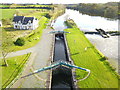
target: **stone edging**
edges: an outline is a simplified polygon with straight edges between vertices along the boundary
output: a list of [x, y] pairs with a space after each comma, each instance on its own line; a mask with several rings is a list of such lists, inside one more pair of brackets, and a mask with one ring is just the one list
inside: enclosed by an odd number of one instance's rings
[[[53, 56], [54, 58], [53, 54], [54, 56], [54, 45], [55, 39], [55, 35], [53, 33], [53, 39], [52, 37], [53, 42], [52, 40], [51, 52], [50, 55], [51, 53], [50, 57], [51, 56], [47, 65], [51, 65], [53, 61]], [[46, 82], [46, 88], [50, 90], [51, 89], [51, 85], [52, 75], [52, 71], [51, 69], [48, 73], [48, 78]]]
[[[66, 36], [64, 33], [64, 38], [66, 47], [69, 60], [71, 64], [74, 64], [73, 60], [70, 58], [70, 52], [67, 41]], [[78, 88], [77, 84], [77, 80], [75, 78], [75, 70], [77, 69], [73, 68], [72, 70], [72, 74], [74, 86], [72, 87], [77, 88]]]

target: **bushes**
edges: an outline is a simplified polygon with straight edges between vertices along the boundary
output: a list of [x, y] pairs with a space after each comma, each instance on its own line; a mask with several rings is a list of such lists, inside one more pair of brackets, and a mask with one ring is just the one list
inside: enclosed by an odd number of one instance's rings
[[9, 19], [2, 19], [3, 26], [4, 25], [11, 25], [11, 20]]
[[46, 18], [50, 19], [51, 17], [51, 15], [47, 13], [45, 15]]
[[18, 38], [14, 43], [15, 45], [22, 46], [26, 43], [25, 42], [24, 38]]

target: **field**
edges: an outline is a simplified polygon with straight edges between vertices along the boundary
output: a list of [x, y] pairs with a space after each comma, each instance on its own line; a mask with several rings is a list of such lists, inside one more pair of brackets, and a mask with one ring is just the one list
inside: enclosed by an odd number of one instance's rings
[[10, 5], [4, 5], [0, 4], [0, 7], [10, 7]]
[[[30, 54], [31, 53], [19, 56], [8, 58], [7, 59], [8, 65], [10, 66], [6, 67], [4, 66], [0, 67], [0, 69], [2, 69], [0, 72], [1, 74], [2, 72], [2, 88], [4, 88], [9, 84], [10, 84], [12, 80], [14, 80], [15, 77], [22, 71], [24, 66], [25, 66], [25, 64], [28, 59], [30, 55]], [[0, 61], [0, 66], [2, 63], [0, 59]]]
[[13, 19], [14, 14], [22, 15], [26, 15], [24, 16], [29, 15], [31, 14], [32, 17], [32, 14], [38, 12], [37, 10], [39, 10], [39, 12], [44, 13], [44, 11], [40, 9], [0, 9], [0, 12], [2, 12], [1, 16], [2, 14], [2, 17], [0, 17], [0, 21], [2, 19]]
[[[105, 60], [105, 57], [100, 53], [96, 50], [96, 49], [88, 40], [84, 35], [82, 31], [81, 31], [77, 28], [73, 27], [75, 28], [69, 28], [64, 31], [70, 32], [72, 33], [66, 34], [66, 36], [67, 40], [69, 49], [70, 50], [71, 58], [74, 62], [74, 64], [81, 67], [86, 68], [91, 70], [91, 72], [90, 76], [86, 79], [82, 81], [78, 81], [78, 83], [77, 83], [80, 88], [118, 88], [118, 76], [114, 70], [109, 64], [107, 60]], [[87, 73], [84, 71], [80, 70], [76, 70], [76, 79], [78, 80], [84, 77]]]

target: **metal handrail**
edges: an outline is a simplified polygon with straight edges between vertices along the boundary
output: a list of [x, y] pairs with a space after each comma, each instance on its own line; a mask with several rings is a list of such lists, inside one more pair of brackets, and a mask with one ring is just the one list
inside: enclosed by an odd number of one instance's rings
[[58, 66], [66, 66], [71, 68], [75, 68], [89, 72], [88, 73], [88, 75], [82, 79], [79, 79], [81, 80], [79, 81], [84, 80], [87, 78], [88, 78], [88, 77], [90, 74], [90, 70], [85, 68], [80, 67], [73, 65], [68, 62], [61, 60], [60, 60], [56, 62], [55, 63], [47, 67], [44, 67], [34, 71], [34, 72], [27, 75], [20, 77], [23, 78], [24, 78], [32, 75], [40, 72], [54, 68]]

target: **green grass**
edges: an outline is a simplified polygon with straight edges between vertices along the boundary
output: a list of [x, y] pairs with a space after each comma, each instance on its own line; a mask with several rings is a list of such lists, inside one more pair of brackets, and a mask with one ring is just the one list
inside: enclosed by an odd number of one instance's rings
[[64, 22], [65, 24], [68, 28], [72, 28], [78, 26], [74, 23], [72, 22], [75, 22], [71, 19], [68, 20]]
[[45, 29], [46, 25], [45, 24], [48, 19], [44, 17], [42, 17], [40, 21], [40, 26], [35, 30], [31, 32], [31, 33], [24, 37], [25, 41], [25, 45], [23, 46], [14, 46], [16, 45], [10, 46], [10, 47], [14, 49], [16, 51], [26, 49], [31, 47], [35, 45], [40, 41], [42, 34], [43, 29]]
[[13, 15], [19, 12], [19, 14], [23, 15], [27, 15], [35, 13], [36, 9], [0, 9], [0, 12], [2, 12], [1, 16], [2, 14], [2, 17], [0, 17], [0, 21], [2, 19], [11, 19], [15, 16]]
[[[25, 40], [25, 45], [23, 46], [16, 46], [13, 44], [10, 46], [8, 47], [11, 48], [15, 51], [26, 49], [31, 47], [38, 43], [40, 41], [42, 34], [42, 30], [46, 28], [46, 25], [44, 25], [48, 22], [49, 18], [48, 20], [45, 16], [44, 18], [44, 14], [48, 12], [49, 11], [36, 11], [33, 13], [29, 14], [28, 12], [32, 12], [30, 11], [34, 9], [29, 10], [27, 9], [28, 10], [24, 9], [24, 10], [21, 9], [19, 10], [25, 13], [27, 13], [26, 17], [27, 16], [31, 16], [29, 17], [33, 16], [31, 17], [35, 16], [39, 21], [39, 27], [37, 29], [30, 31], [32, 30], [14, 30], [12, 27], [11, 29], [12, 25], [7, 25], [1, 29], [4, 31], [6, 31], [6, 32], [10, 39], [11, 37], [12, 41], [14, 41], [19, 37], [23, 37]], [[3, 38], [8, 38], [5, 36], [7, 35], [3, 36]], [[8, 18], [11, 18], [9, 17], [5, 16]], [[12, 12], [14, 10], [13, 8]], [[35, 8], [34, 10], [36, 10]], [[5, 18], [4, 16], [3, 18]], [[10, 10], [11, 12], [11, 9]]]
[[11, 5], [4, 5], [0, 4], [0, 7], [9, 7]]
[[[64, 31], [71, 32], [70, 34], [66, 34], [66, 36], [68, 44], [70, 50], [71, 58], [74, 62], [74, 64], [81, 67], [86, 68], [91, 70], [91, 72], [90, 76], [86, 79], [82, 81], [80, 81], [77, 83], [80, 88], [118, 88], [118, 77], [115, 72], [114, 72], [105, 58], [102, 56], [101, 55], [96, 49], [88, 40], [84, 35], [82, 31], [81, 31], [77, 28], [70, 28], [72, 29], [67, 29]], [[86, 72], [85, 72], [81, 70], [76, 70], [76, 79], [78, 79], [78, 80], [82, 78], [86, 75]], [[86, 47], [89, 47], [86, 51], [85, 50]]]
[[[21, 12], [23, 14], [25, 14], [25, 16], [33, 17], [34, 15], [39, 21], [39, 27], [37, 29], [30, 31], [32, 30], [16, 30], [12, 28], [14, 26], [10, 25], [4, 25], [6, 26], [2, 27], [4, 32], [5, 30], [7, 34], [4, 36], [3, 37], [3, 38], [7, 38], [6, 35], [10, 37], [9, 38], [13, 39], [11, 40], [14, 41], [19, 37], [23, 37], [25, 40], [25, 45], [23, 46], [16, 46], [13, 44], [9, 46], [7, 46], [15, 51], [26, 49], [31, 47], [35, 45], [40, 41], [42, 34], [42, 30], [46, 28], [46, 23], [48, 23], [49, 19], [44, 16], [45, 14], [50, 12], [52, 11], [47, 10], [37, 9], [3, 9], [3, 12], [5, 13], [2, 13], [3, 17], [1, 18], [5, 19], [9, 19], [13, 18], [14, 13], [15, 15], [16, 10], [20, 10], [18, 11]], [[52, 12], [53, 15], [52, 18], [54, 18], [58, 16], [59, 14], [63, 13], [62, 10], [61, 11], [57, 11], [53, 14]], [[10, 39], [9, 41], [11, 42]], [[7, 14], [8, 13], [10, 14]]]
[[7, 60], [9, 66], [8, 67], [2, 66], [0, 66], [0, 69], [2, 69], [2, 71], [0, 71], [1, 74], [2, 72], [2, 88], [4, 88], [12, 82], [12, 80], [14, 80], [18, 74], [22, 71], [24, 66], [25, 66], [25, 64], [28, 59], [30, 55], [30, 54], [31, 53], [19, 56], [8, 58], [7, 59]]

